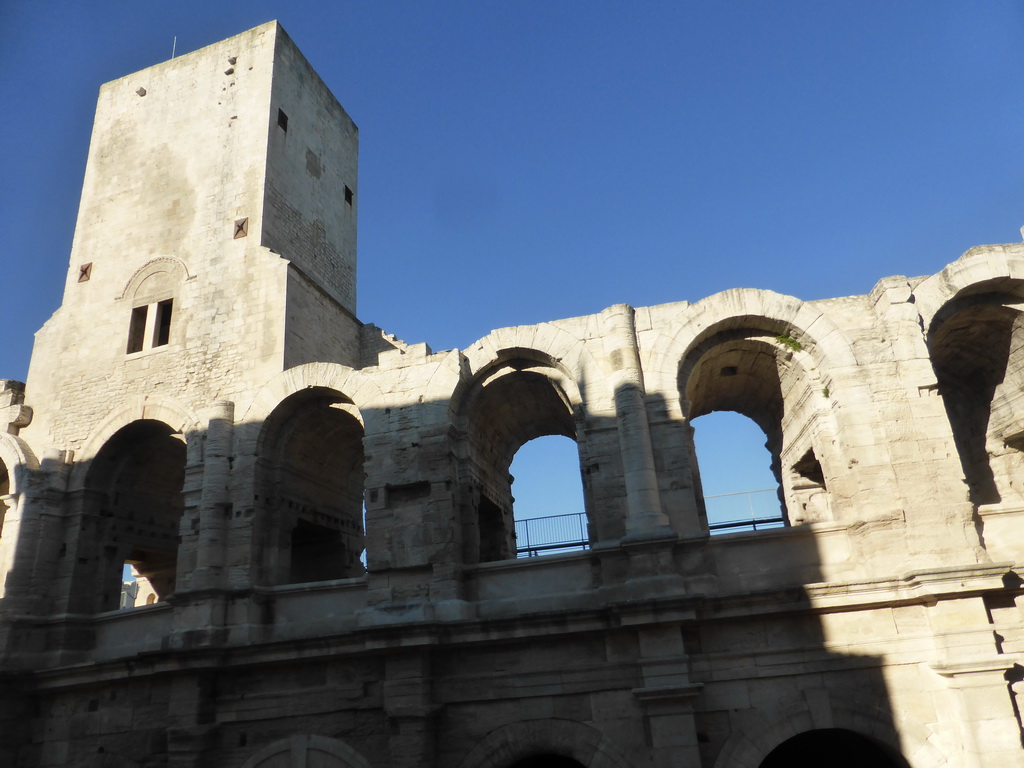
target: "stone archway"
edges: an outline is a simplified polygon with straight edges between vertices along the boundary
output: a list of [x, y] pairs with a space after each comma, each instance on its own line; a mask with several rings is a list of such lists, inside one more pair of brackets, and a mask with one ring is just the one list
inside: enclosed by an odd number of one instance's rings
[[595, 728], [574, 721], [552, 719], [521, 722], [502, 726], [492, 731], [477, 744], [461, 762], [460, 768], [579, 768], [631, 768], [631, 764], [623, 753], [618, 750], [607, 737]]
[[180, 528], [184, 507], [183, 489], [187, 462], [186, 437], [167, 423], [153, 419], [139, 419], [117, 430], [89, 462], [85, 473], [84, 514], [90, 525], [83, 525], [78, 545], [78, 563], [72, 593], [73, 605], [90, 612], [114, 610], [119, 607], [123, 567], [129, 563], [148, 582], [161, 600], [174, 592], [177, 583]]
[[887, 746], [852, 731], [839, 728], [830, 728], [806, 731], [786, 740], [769, 753], [760, 764], [759, 768], [815, 768], [822, 765], [827, 765], [833, 768], [859, 768], [866, 765], [875, 768], [908, 768], [907, 762], [897, 753]]
[[[845, 688], [832, 691], [804, 692], [804, 701], [797, 697], [787, 697], [778, 702], [773, 716], [759, 720], [756, 727], [739, 729], [728, 738], [713, 763], [714, 768], [774, 768], [767, 760], [782, 745], [791, 742], [802, 750], [814, 747], [815, 743], [798, 741], [804, 734], [825, 732], [849, 734], [857, 744], [866, 742], [880, 749], [890, 763], [865, 761], [859, 764], [887, 768], [947, 768], [946, 757], [929, 741], [930, 731], [920, 723], [908, 717], [894, 719], [884, 698]], [[828, 759], [807, 763], [793, 762], [795, 768], [804, 765], [837, 765]]]
[[302, 583], [360, 576], [365, 571], [359, 557], [364, 548], [363, 511], [364, 468], [363, 427], [361, 415], [349, 398], [337, 391], [324, 388], [308, 388], [285, 399], [266, 419], [259, 445], [257, 480], [258, 494], [267, 508], [269, 520], [267, 548], [273, 583]]
[[579, 441], [582, 414], [575, 384], [555, 362], [521, 352], [522, 356], [502, 359], [482, 371], [465, 391], [459, 406], [459, 424], [464, 436], [460, 450], [462, 458], [462, 518], [465, 561], [471, 563], [515, 559], [517, 551], [510, 466], [516, 453], [529, 441], [545, 436], [561, 436], [575, 442], [578, 451], [586, 451]]
[[243, 763], [242, 768], [371, 768], [371, 764], [359, 753], [340, 740], [318, 735], [299, 735], [276, 741], [258, 752]]

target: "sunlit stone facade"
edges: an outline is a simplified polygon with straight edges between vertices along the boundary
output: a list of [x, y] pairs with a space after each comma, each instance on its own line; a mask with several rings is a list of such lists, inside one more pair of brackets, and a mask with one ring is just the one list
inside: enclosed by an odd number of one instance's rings
[[[63, 304], [37, 335], [28, 381], [0, 386], [0, 570], [4, 573], [0, 620], [0, 765], [113, 767], [523, 768], [527, 766], [762, 768], [797, 764], [996, 768], [1024, 765], [1019, 694], [1024, 678], [1019, 562], [1024, 558], [1024, 323], [1024, 244], [976, 247], [932, 277], [882, 279], [869, 295], [810, 302], [762, 290], [736, 289], [698, 301], [639, 308], [617, 305], [592, 315], [494, 331], [465, 349], [434, 353], [424, 344], [406, 344], [355, 318], [357, 129], [280, 27], [275, 22], [105, 85], [101, 90]], [[779, 529], [710, 534], [689, 420], [722, 409], [753, 418], [766, 435], [787, 523]], [[577, 444], [587, 524], [587, 550], [518, 560], [509, 462], [524, 442], [561, 434]], [[125, 565], [132, 567], [155, 602], [119, 611]]]

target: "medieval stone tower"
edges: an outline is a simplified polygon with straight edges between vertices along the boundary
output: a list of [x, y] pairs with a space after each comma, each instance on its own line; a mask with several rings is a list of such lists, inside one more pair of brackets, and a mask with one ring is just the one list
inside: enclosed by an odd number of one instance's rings
[[[813, 302], [751, 288], [655, 307], [614, 306], [594, 315], [494, 331], [465, 349], [439, 352], [395, 340], [355, 318], [357, 130], [278, 24], [272, 24], [107, 84], [101, 90], [62, 306], [38, 333], [27, 383], [4, 380], [0, 396], [0, 766], [311, 768], [761, 768], [820, 764], [915, 768], [1024, 766], [1020, 690], [1024, 676], [1021, 562], [1024, 557], [1024, 347], [1021, 343], [1024, 245], [980, 246], [928, 278], [885, 277], [868, 295]], [[715, 525], [701, 489], [691, 420], [712, 411], [739, 411], [765, 432], [782, 503], [780, 527]], [[584, 499], [583, 532], [559, 553], [525, 559], [511, 492], [510, 462], [523, 443], [544, 435], [563, 435], [577, 444]], [[126, 606], [121, 575], [128, 567], [138, 576]]]

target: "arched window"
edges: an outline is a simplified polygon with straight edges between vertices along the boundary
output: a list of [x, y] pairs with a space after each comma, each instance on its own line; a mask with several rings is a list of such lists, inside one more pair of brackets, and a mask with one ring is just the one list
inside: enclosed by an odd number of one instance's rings
[[1021, 298], [1000, 291], [960, 296], [937, 314], [930, 330], [928, 342], [938, 386], [950, 423], [972, 502], [977, 505], [995, 504], [1010, 499], [1024, 501], [1024, 490], [1021, 486], [1024, 467], [1024, 371], [1020, 368], [1024, 360], [1019, 351], [1024, 343], [1024, 316], [1017, 308]]
[[363, 429], [358, 412], [348, 398], [330, 390], [314, 388], [286, 398], [268, 419], [261, 442], [259, 494], [267, 511], [270, 578], [273, 583], [299, 583], [351, 577], [365, 573], [361, 556], [364, 550], [363, 505]]
[[129, 564], [150, 586], [160, 601], [174, 591], [176, 581], [179, 529], [183, 509], [182, 490], [185, 472], [186, 450], [184, 437], [165, 423], [152, 420], [138, 420], [118, 430], [107, 442], [92, 461], [86, 479], [87, 513], [94, 515], [98, 544], [82, 563], [85, 571], [77, 581], [76, 596], [80, 605], [93, 604], [100, 612], [119, 608], [124, 567]]
[[518, 557], [525, 557], [586, 549], [589, 540], [588, 525], [580, 480], [579, 456], [576, 443], [562, 436], [553, 435], [537, 438], [524, 444], [515, 455], [511, 465], [512, 488], [517, 552]]
[[[808, 369], [809, 356], [793, 330], [778, 328], [740, 327], [712, 333], [691, 348], [680, 367], [680, 388], [691, 422], [714, 412], [732, 412], [746, 417], [756, 425], [763, 437], [774, 481], [759, 488], [737, 488], [727, 491], [721, 486], [704, 489], [705, 498], [735, 491], [762, 491], [768, 488], [779, 488], [782, 520], [789, 525], [831, 519], [826, 473], [822, 464], [818, 444], [823, 427], [818, 413], [819, 403], [826, 402], [827, 387], [819, 385]], [[766, 499], [754, 505], [754, 509], [772, 510], [765, 527], [779, 524], [779, 511]], [[713, 499], [708, 506], [710, 525], [714, 506], [725, 503], [754, 504], [754, 497], [728, 502]], [[706, 423], [700, 428], [702, 441], [715, 439]], [[703, 472], [703, 460], [698, 449], [698, 464]], [[715, 515], [730, 516], [734, 513], [725, 510]], [[750, 438], [750, 442], [761, 443], [759, 436]]]
[[[483, 562], [516, 558], [518, 549], [514, 516], [511, 465], [513, 458], [523, 445], [539, 437], [560, 436], [577, 445], [577, 433], [573, 407], [562, 385], [563, 374], [547, 363], [525, 358], [513, 358], [492, 367], [481, 374], [467, 394], [462, 407], [462, 422], [465, 428], [465, 455], [462, 462], [464, 559], [468, 562]], [[578, 459], [573, 476], [580, 482]]]
[[185, 269], [179, 262], [169, 259], [157, 259], [136, 272], [127, 285], [122, 298], [130, 299], [130, 309], [125, 350], [128, 355], [169, 345], [177, 337], [177, 331], [171, 329], [178, 327], [176, 316], [180, 308], [175, 303], [180, 285], [187, 276]]

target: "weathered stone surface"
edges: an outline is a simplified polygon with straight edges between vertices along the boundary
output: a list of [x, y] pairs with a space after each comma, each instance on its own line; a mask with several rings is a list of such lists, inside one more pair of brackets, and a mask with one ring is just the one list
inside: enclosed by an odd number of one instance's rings
[[[975, 248], [931, 278], [884, 277], [869, 295], [810, 302], [766, 291], [736, 289], [698, 301], [639, 308], [618, 305], [592, 315], [494, 331], [466, 349], [433, 353], [425, 343], [407, 344], [355, 318], [356, 128], [276, 22], [102, 87], [63, 304], [38, 334], [27, 385], [0, 380], [0, 661], [0, 764], [24, 766], [376, 766], [510, 768], [555, 755], [585, 766], [759, 766], [781, 745], [813, 752], [829, 741], [871, 766], [887, 750], [894, 766], [1021, 766], [1024, 629], [1019, 563], [1024, 556], [1024, 244]], [[714, 410], [738, 410], [764, 429], [785, 508], [784, 528], [711, 535], [689, 421]], [[518, 560], [509, 462], [525, 441], [560, 434], [577, 444], [588, 526], [586, 551]], [[124, 564], [144, 578], [155, 603], [118, 611]]]

